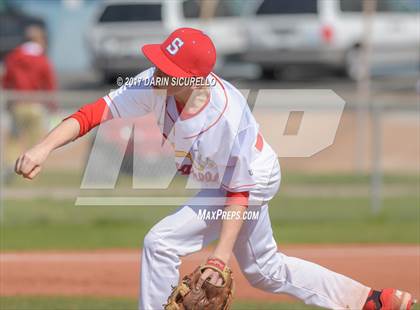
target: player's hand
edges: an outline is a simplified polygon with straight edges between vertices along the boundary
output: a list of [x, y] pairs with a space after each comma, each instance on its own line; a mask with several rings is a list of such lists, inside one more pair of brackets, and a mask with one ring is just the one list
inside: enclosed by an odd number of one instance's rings
[[42, 165], [47, 158], [51, 150], [47, 148], [40, 144], [39, 144], [25, 152], [17, 158], [15, 165], [15, 172], [20, 175], [27, 179], [31, 180], [35, 178], [39, 174], [42, 169]]
[[206, 280], [210, 281], [208, 282], [214, 285], [221, 286], [223, 283], [223, 279], [221, 275], [216, 271], [208, 268], [204, 270], [200, 278], [197, 283], [197, 289], [201, 288], [201, 287]]

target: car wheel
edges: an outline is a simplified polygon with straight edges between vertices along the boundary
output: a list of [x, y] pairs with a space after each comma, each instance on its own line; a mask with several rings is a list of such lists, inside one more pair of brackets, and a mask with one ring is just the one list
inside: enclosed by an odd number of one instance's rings
[[284, 67], [280, 66], [274, 66], [270, 67], [262, 67], [261, 70], [261, 76], [263, 79], [272, 80], [282, 80], [283, 78]]
[[103, 79], [104, 83], [114, 85], [116, 85], [116, 78], [117, 78], [115, 74], [107, 71], [104, 71], [102, 75], [103, 75]]
[[271, 80], [275, 78], [275, 68], [273, 67], [262, 67], [261, 70], [261, 76], [264, 80], [265, 79]]

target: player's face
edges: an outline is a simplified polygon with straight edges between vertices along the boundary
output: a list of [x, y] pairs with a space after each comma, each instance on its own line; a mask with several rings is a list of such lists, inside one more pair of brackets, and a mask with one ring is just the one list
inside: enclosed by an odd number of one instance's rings
[[168, 96], [172, 96], [178, 93], [186, 88], [185, 86], [178, 86], [177, 83], [176, 77], [173, 77], [168, 75], [159, 69], [157, 67], [154, 73], [154, 83], [153, 87], [156, 89], [166, 89], [167, 93]]

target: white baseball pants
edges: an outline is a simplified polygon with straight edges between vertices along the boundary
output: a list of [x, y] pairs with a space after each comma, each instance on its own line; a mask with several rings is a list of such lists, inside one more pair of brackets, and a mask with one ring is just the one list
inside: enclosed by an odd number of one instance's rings
[[[251, 285], [268, 292], [289, 294], [298, 298], [307, 304], [333, 309], [362, 309], [370, 288], [363, 285], [345, 276], [336, 273], [313, 263], [300, 259], [287, 256], [278, 251], [273, 235], [268, 210], [268, 204], [261, 206], [250, 206], [248, 210], [260, 210], [259, 219], [245, 221], [233, 251], [243, 273]], [[199, 251], [211, 242], [218, 238], [222, 220], [203, 220], [198, 218], [198, 209], [212, 211], [224, 206], [194, 206], [193, 201], [189, 204], [181, 207], [155, 225], [145, 237], [142, 258], [140, 294], [140, 309], [147, 310], [161, 310], [171, 292], [171, 285], [177, 285], [179, 281], [179, 275], [180, 257]], [[214, 189], [212, 195], [219, 196], [223, 194], [219, 191]], [[208, 189], [205, 194], [209, 195]]]

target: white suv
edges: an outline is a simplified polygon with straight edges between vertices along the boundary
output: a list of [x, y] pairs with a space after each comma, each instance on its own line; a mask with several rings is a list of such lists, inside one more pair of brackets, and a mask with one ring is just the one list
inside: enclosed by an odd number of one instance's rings
[[[246, 59], [260, 65], [267, 74], [277, 70], [281, 71], [285, 66], [292, 65], [320, 64], [342, 69], [352, 78], [356, 78], [360, 72], [360, 48], [362, 43], [363, 31], [362, 0], [266, 0], [259, 1], [248, 23], [247, 32], [249, 44]], [[378, 0], [377, 10], [373, 23], [373, 52], [372, 61], [373, 69], [382, 69], [405, 66], [418, 69], [419, 61], [420, 26], [420, 0]]]
[[[243, 21], [240, 15], [243, 6], [234, 1], [228, 0], [211, 1], [197, 0], [140, 0], [134, 1], [115, 0], [105, 2], [99, 9], [88, 34], [87, 41], [92, 58], [93, 66], [109, 80], [123, 74], [129, 74], [137, 72], [147, 66], [148, 62], [141, 52], [141, 46], [147, 43], [158, 43], [164, 40], [170, 32], [179, 27], [191, 27], [198, 28], [206, 32], [213, 40], [218, 52], [218, 66], [222, 65], [224, 59], [242, 53], [246, 46]], [[206, 16], [213, 10], [212, 17]], [[201, 6], [207, 2], [207, 7]]]

